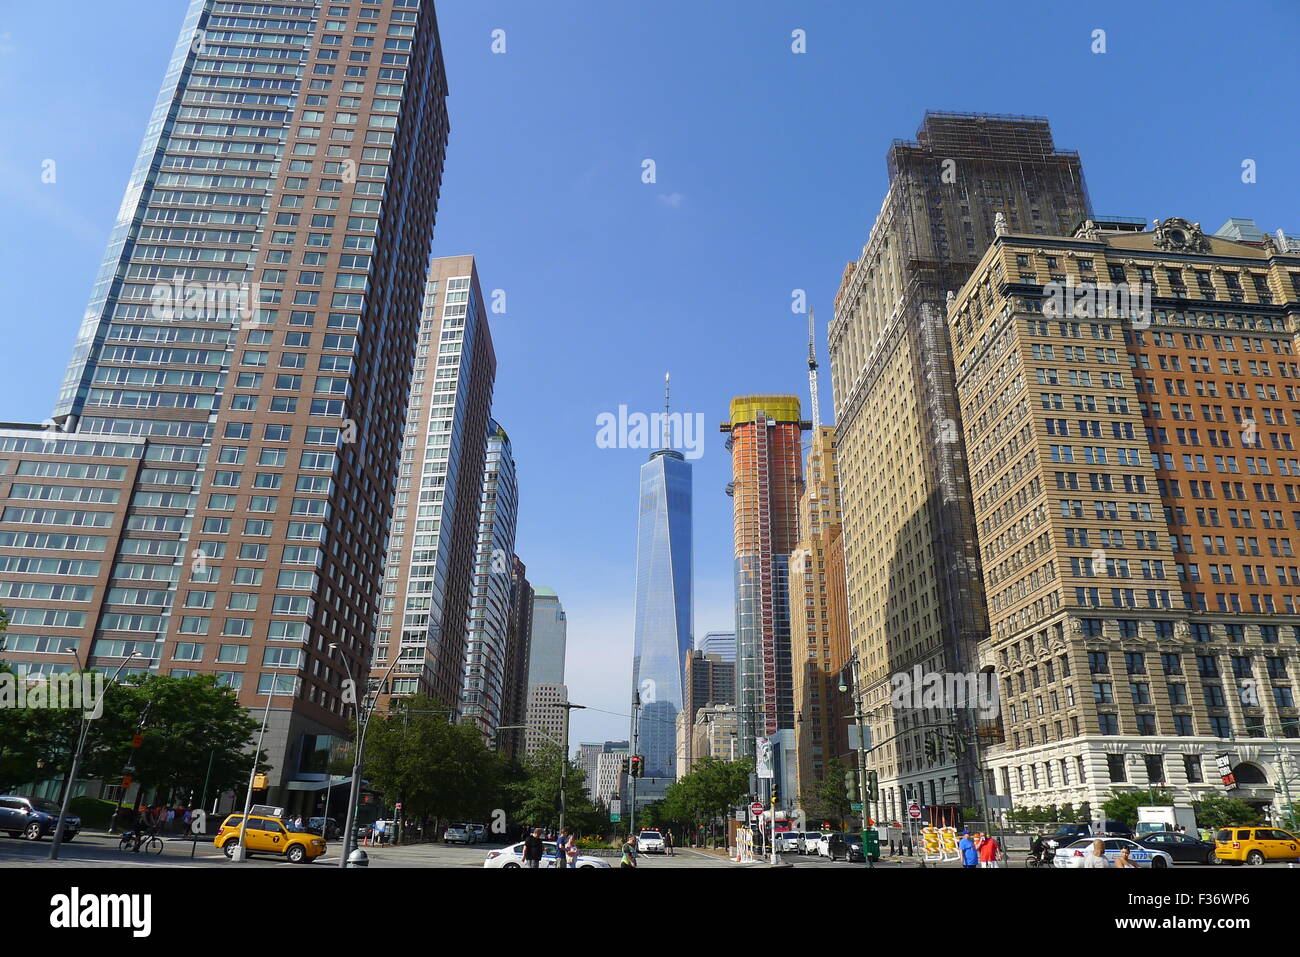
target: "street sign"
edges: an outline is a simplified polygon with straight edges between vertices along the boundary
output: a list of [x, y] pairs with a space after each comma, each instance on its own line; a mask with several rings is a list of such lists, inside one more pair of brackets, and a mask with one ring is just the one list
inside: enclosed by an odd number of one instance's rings
[[863, 807], [862, 802], [851, 802], [851, 810], [857, 812], [862, 811]]
[[920, 807], [914, 802], [908, 805], [908, 815], [910, 819], [919, 819], [922, 815]]
[[764, 806], [761, 802], [755, 801], [750, 806], [750, 810], [756, 817], [762, 814], [764, 810]]

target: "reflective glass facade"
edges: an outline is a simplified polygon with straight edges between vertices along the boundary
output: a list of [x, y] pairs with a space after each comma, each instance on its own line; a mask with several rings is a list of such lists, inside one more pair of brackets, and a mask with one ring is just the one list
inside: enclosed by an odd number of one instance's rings
[[692, 469], [681, 453], [661, 449], [641, 468], [633, 676], [634, 689], [640, 694], [642, 706], [637, 750], [646, 760], [646, 777], [675, 777], [675, 731], [677, 715], [683, 705], [683, 672], [685, 657], [692, 647]]

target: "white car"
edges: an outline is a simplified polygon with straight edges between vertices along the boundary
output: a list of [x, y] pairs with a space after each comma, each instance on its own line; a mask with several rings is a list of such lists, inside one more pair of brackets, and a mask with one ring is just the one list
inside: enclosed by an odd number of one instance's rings
[[1173, 866], [1173, 858], [1168, 852], [1148, 848], [1127, 838], [1083, 838], [1057, 848], [1052, 862], [1055, 868], [1069, 868], [1082, 867], [1084, 858], [1091, 854], [1094, 841], [1101, 840], [1104, 846], [1103, 854], [1113, 867], [1124, 847], [1129, 848], [1131, 860], [1140, 867], [1164, 868]]
[[469, 844], [473, 842], [474, 838], [469, 827], [463, 824], [452, 824], [447, 827], [444, 833], [444, 842], [449, 844], [454, 843]]
[[[483, 867], [490, 868], [520, 869], [523, 865], [523, 841], [498, 850], [489, 851]], [[579, 854], [572, 866], [579, 868], [610, 868], [611, 864], [606, 859]], [[543, 856], [539, 864], [539, 868], [551, 868], [556, 866], [556, 842], [544, 842]]]
[[826, 848], [826, 840], [828, 834], [820, 832], [806, 832], [804, 838], [804, 853], [808, 855], [828, 856]]
[[777, 832], [776, 838], [777, 842], [777, 849], [779, 853], [797, 852], [803, 837], [802, 832], [792, 831]]
[[796, 849], [799, 854], [816, 853], [815, 847], [816, 843], [820, 838], [820, 832], [804, 832], [795, 834]]
[[665, 853], [665, 845], [662, 835], [659, 831], [645, 830], [640, 832], [637, 839], [637, 853], [656, 853], [661, 854]]

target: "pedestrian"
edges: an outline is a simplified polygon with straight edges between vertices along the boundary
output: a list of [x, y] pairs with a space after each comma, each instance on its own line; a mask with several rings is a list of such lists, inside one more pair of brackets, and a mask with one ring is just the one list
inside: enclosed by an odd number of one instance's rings
[[164, 833], [169, 832], [174, 828], [175, 814], [174, 808], [168, 807], [164, 814], [164, 825], [163, 829]]
[[628, 834], [625, 841], [622, 846], [622, 852], [620, 868], [637, 868], [637, 850], [634, 835]]
[[524, 867], [534, 869], [539, 868], [544, 848], [541, 836], [542, 832], [541, 828], [534, 828], [532, 832], [524, 839], [523, 858]]
[[981, 840], [978, 850], [978, 854], [981, 868], [990, 869], [995, 869], [999, 867], [999, 860], [1001, 856], [1001, 850], [996, 838], [990, 835]]
[[557, 843], [556, 852], [556, 862], [555, 866], [560, 869], [566, 869], [569, 865], [568, 845], [573, 841], [570, 827], [566, 827], [561, 830]]
[[979, 862], [979, 858], [977, 849], [971, 837], [969, 830], [965, 830], [958, 846], [963, 868], [975, 869]]
[[1094, 840], [1089, 854], [1075, 859], [1076, 865], [1074, 866], [1089, 869], [1110, 867], [1110, 863], [1104, 855], [1104, 842], [1100, 840]]
[[674, 847], [673, 836], [671, 830], [666, 828], [663, 833], [663, 838], [665, 851], [668, 856], [674, 856]]
[[1129, 847], [1125, 846], [1121, 851], [1120, 855], [1117, 859], [1114, 866], [1117, 868], [1137, 868], [1138, 864], [1131, 859]]

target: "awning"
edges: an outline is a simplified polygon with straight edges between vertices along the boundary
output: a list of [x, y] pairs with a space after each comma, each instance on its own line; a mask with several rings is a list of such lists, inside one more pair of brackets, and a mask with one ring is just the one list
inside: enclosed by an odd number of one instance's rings
[[286, 787], [291, 791], [318, 791], [330, 787], [336, 787], [343, 784], [351, 784], [351, 776], [331, 776], [329, 780], [308, 781], [300, 780], [291, 780]]

